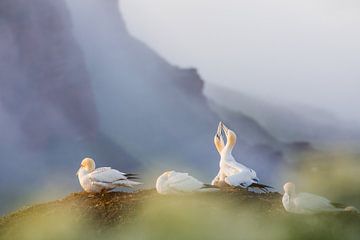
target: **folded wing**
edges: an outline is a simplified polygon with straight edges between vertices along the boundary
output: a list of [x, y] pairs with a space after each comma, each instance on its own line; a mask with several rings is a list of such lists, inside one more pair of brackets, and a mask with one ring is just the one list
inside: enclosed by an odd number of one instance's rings
[[186, 173], [182, 173], [174, 172], [169, 176], [168, 181], [168, 186], [175, 191], [182, 192], [189, 192], [199, 190], [204, 187], [205, 187], [204, 183], [191, 176]]
[[99, 168], [95, 170], [89, 174], [89, 178], [93, 184], [103, 185], [106, 184], [110, 184], [116, 186], [127, 186], [133, 187], [131, 186], [136, 185], [141, 184], [132, 180], [128, 179], [133, 177], [128, 177], [128, 174], [119, 171], [115, 169], [113, 169], [109, 167], [105, 167], [103, 168]]
[[332, 204], [329, 200], [323, 197], [316, 195], [308, 193], [299, 193], [297, 197], [294, 200], [295, 206], [298, 208], [308, 212], [312, 212], [317, 213], [315, 212], [334, 211], [340, 211], [344, 210], [342, 208], [338, 208]]

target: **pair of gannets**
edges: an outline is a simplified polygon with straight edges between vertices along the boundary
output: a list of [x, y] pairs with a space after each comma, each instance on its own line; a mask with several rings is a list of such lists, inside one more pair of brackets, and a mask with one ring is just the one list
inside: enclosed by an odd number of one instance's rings
[[[220, 160], [219, 165], [220, 169], [216, 177], [212, 181], [212, 185], [219, 186], [223, 185], [225, 183], [230, 186], [246, 188], [258, 188], [262, 190], [266, 190], [271, 187], [260, 183], [256, 173], [253, 169], [249, 168], [242, 164], [236, 161], [232, 154], [232, 150], [236, 144], [237, 137], [234, 131], [231, 130], [227, 127], [220, 121], [214, 140], [214, 144], [220, 156]], [[224, 132], [226, 137], [226, 146], [224, 143], [222, 132]]]

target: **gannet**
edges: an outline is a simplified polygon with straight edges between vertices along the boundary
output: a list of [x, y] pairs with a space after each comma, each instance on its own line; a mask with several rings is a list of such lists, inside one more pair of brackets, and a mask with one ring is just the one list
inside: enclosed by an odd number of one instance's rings
[[218, 189], [212, 185], [206, 184], [200, 181], [186, 173], [171, 171], [166, 171], [161, 175], [157, 178], [156, 185], [156, 189], [158, 193], [166, 195], [167, 194], [185, 193], [190, 192], [213, 191]]
[[109, 191], [118, 187], [131, 187], [142, 184], [131, 179], [137, 179], [135, 174], [124, 173], [114, 169], [110, 167], [103, 167], [95, 169], [95, 161], [90, 158], [84, 158], [81, 163], [80, 167], [77, 173], [78, 178], [81, 186], [86, 192], [96, 193]]
[[310, 214], [324, 212], [330, 212], [351, 211], [357, 211], [357, 209], [351, 206], [345, 206], [341, 204], [332, 202], [324, 197], [308, 193], [296, 193], [295, 188], [295, 184], [288, 182], [283, 187], [285, 192], [282, 198], [282, 202], [284, 207], [286, 211], [293, 213], [302, 214]]
[[[222, 122], [219, 122], [218, 126], [217, 131], [214, 137], [214, 144], [216, 149], [219, 154], [220, 157], [221, 155], [221, 153], [225, 145], [224, 142], [222, 134]], [[220, 169], [216, 177], [212, 180], [211, 185], [217, 186], [221, 185], [220, 178], [221, 171]]]
[[219, 166], [220, 166], [219, 179], [220, 182], [224, 181], [226, 183], [231, 186], [246, 188], [258, 188], [262, 190], [266, 190], [271, 187], [260, 183], [256, 173], [253, 169], [249, 168], [242, 164], [236, 161], [232, 154], [232, 151], [236, 143], [236, 136], [235, 132], [231, 130], [227, 127], [221, 122], [220, 123], [221, 125], [226, 137], [226, 144], [223, 148], [221, 152], [221, 156]]

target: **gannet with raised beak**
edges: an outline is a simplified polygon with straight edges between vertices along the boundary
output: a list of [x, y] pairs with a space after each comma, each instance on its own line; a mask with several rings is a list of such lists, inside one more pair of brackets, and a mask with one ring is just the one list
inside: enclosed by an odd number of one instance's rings
[[351, 206], [346, 206], [338, 203], [334, 203], [324, 197], [309, 193], [296, 193], [295, 188], [295, 184], [288, 181], [283, 187], [285, 192], [282, 198], [282, 202], [284, 207], [286, 211], [293, 213], [302, 214], [311, 214], [325, 212], [331, 212], [352, 211], [357, 212], [357, 209]]
[[186, 173], [171, 171], [166, 171], [161, 175], [157, 178], [156, 185], [156, 189], [158, 193], [166, 195], [167, 194], [173, 194], [184, 193], [195, 192], [214, 191], [219, 190], [213, 186], [208, 184], [204, 184], [204, 183]]
[[133, 187], [142, 183], [131, 180], [138, 179], [135, 174], [124, 173], [114, 169], [110, 167], [95, 168], [96, 166], [94, 160], [90, 158], [86, 158], [82, 160], [82, 161], [79, 169], [77, 173], [78, 178], [81, 186], [86, 192], [96, 193], [101, 192], [106, 192], [114, 189], [120, 187]]
[[[219, 154], [220, 157], [221, 155], [221, 153], [225, 145], [222, 134], [222, 122], [219, 122], [218, 126], [217, 131], [214, 137], [214, 144], [216, 149]], [[221, 170], [220, 169], [216, 177], [212, 180], [211, 184], [215, 186], [220, 186], [222, 183], [220, 181]]]
[[220, 164], [219, 178], [218, 182], [226, 182], [228, 185], [237, 187], [248, 188], [258, 188], [262, 190], [266, 190], [271, 187], [260, 183], [256, 173], [253, 169], [249, 168], [242, 164], [236, 161], [232, 154], [232, 151], [236, 143], [237, 137], [234, 131], [231, 130], [227, 127], [221, 122], [220, 123], [221, 125], [226, 137], [226, 144], [223, 148], [221, 152], [221, 156], [219, 166]]

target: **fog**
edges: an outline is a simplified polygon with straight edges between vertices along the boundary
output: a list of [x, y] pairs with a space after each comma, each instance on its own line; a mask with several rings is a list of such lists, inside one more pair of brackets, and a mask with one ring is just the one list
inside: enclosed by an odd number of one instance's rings
[[[62, 196], [70, 192], [80, 190], [78, 180], [74, 175], [82, 158], [89, 156], [94, 158], [98, 166], [111, 166], [122, 171], [135, 172], [141, 175], [146, 187], [153, 187], [155, 177], [165, 170], [173, 169], [189, 172], [209, 182], [217, 172], [219, 156], [212, 144], [218, 122], [222, 120], [242, 134], [237, 152], [241, 151], [247, 162], [260, 165], [257, 172], [268, 172], [269, 168], [276, 170], [285, 159], [282, 153], [287, 147], [274, 138], [254, 120], [241, 113], [234, 113], [218, 107], [222, 114], [215, 112], [203, 94], [203, 82], [195, 69], [182, 69], [168, 63], [155, 52], [128, 34], [122, 16], [119, 12], [117, 0], [55, 0], [35, 0], [30, 2], [22, 0], [2, 0], [0, 4], [0, 89], [0, 158], [2, 165], [0, 172], [0, 214], [4, 212], [34, 201], [43, 201]], [[273, 178], [268, 173], [262, 179]], [[47, 192], [44, 196], [37, 192]]]
[[[314, 16], [307, 23], [312, 24], [310, 32], [317, 36], [328, 36], [329, 41], [323, 45], [319, 39], [312, 40], [304, 31], [295, 31], [291, 26], [304, 27], [305, 22], [284, 21], [286, 16], [294, 16], [294, 11], [282, 12], [275, 17], [266, 11], [275, 12], [274, 6], [260, 9], [255, 3], [240, 14], [235, 5], [196, 2], [192, 8], [185, 2], [163, 3], [159, 2], [123, 1], [123, 9], [129, 28], [144, 44], [129, 35], [117, 6], [117, 0], [35, 0], [30, 2], [22, 0], [2, 0], [0, 4], [0, 116], [0, 158], [2, 165], [0, 172], [1, 212], [35, 200], [43, 200], [81, 189], [74, 174], [84, 156], [92, 156], [99, 166], [111, 166], [120, 170], [140, 173], [147, 186], [153, 186], [155, 177], [165, 170], [173, 169], [190, 172], [208, 183], [217, 172], [219, 156], [212, 143], [218, 121], [222, 120], [238, 133], [238, 144], [233, 154], [240, 156], [243, 163], [255, 169], [263, 181], [277, 187], [281, 182], [276, 173], [286, 164], [292, 164], [287, 154], [311, 150], [310, 142], [329, 138], [321, 132], [339, 136], [330, 123], [322, 131], [312, 131], [319, 125], [288, 120], [301, 118], [296, 113], [290, 118], [272, 119], [279, 127], [279, 136], [273, 134], [262, 120], [255, 117], [266, 112], [271, 116], [289, 112], [264, 105], [259, 115], [258, 98], [309, 103], [339, 114], [350, 111], [357, 99], [355, 59], [357, 53], [355, 37], [351, 38], [347, 26], [355, 15], [346, 15], [341, 23], [331, 24], [320, 33], [313, 24]], [[235, 89], [250, 95], [248, 102], [235, 100], [231, 102], [243, 102], [246, 111], [238, 111], [234, 103], [231, 108], [223, 107], [229, 99], [247, 99], [233, 91], [235, 98], [225, 98], [215, 103], [203, 96], [204, 86], [203, 80]], [[342, 73], [342, 82], [322, 89], [321, 84], [334, 79]], [[194, 66], [199, 69], [184, 69], [170, 64], [157, 54], [154, 49], [172, 63], [185, 67]], [[285, 138], [283, 132], [290, 132], [285, 125], [304, 133], [293, 132]], [[267, 18], [257, 19], [254, 14], [260, 10]], [[230, 93], [213, 87], [213, 92], [223, 93], [227, 97]], [[356, 119], [356, 113], [344, 115], [346, 119]], [[312, 77], [311, 91], [305, 91]], [[276, 30], [268, 31], [265, 22]], [[46, 192], [47, 196], [38, 196], [37, 192]], [[309, 47], [297, 48], [298, 42]], [[247, 26], [252, 20], [257, 27]], [[283, 83], [290, 75], [292, 82]], [[336, 35], [333, 28], [345, 35]], [[245, 38], [237, 33], [246, 31]], [[323, 54], [309, 57], [314, 52]], [[345, 100], [352, 101], [346, 107]], [[292, 141], [307, 141], [299, 144]], [[307, 9], [302, 4], [299, 9]], [[323, 76], [319, 80], [313, 76]], [[279, 22], [287, 23], [275, 26]]]
[[174, 1], [160, 0], [121, 0], [120, 6], [130, 31], [134, 36], [143, 41], [172, 63], [182, 66], [193, 66], [197, 68], [205, 81], [218, 84], [258, 98], [274, 102], [288, 103], [294, 106], [308, 106], [326, 111], [344, 120], [360, 124], [360, 113], [357, 109], [357, 104], [360, 100], [360, 70], [359, 66], [360, 56], [360, 2], [349, 0], [342, 1], [338, 0], [328, 1], [322, 0], [312, 1], [308, 0], [296, 1], [277, 0], [237, 1], [178, 0]]

